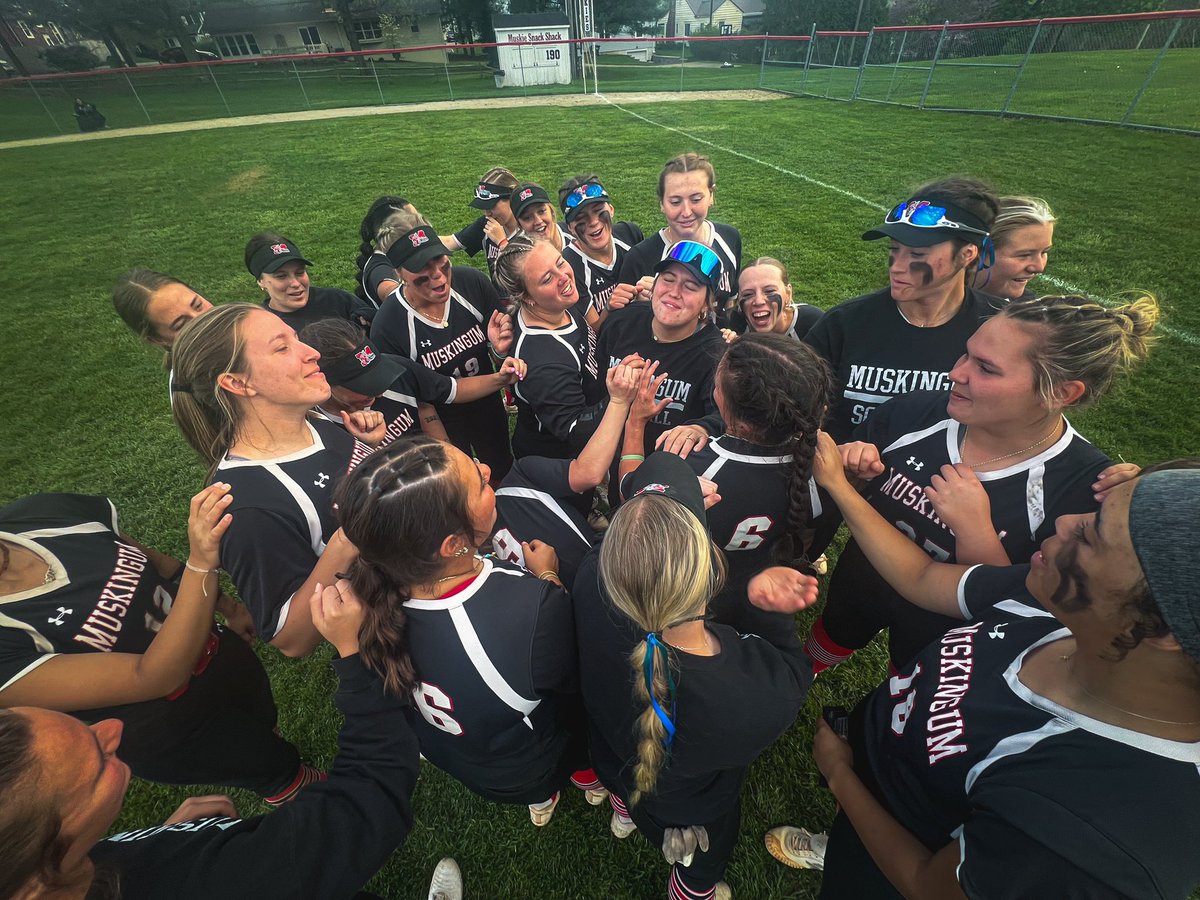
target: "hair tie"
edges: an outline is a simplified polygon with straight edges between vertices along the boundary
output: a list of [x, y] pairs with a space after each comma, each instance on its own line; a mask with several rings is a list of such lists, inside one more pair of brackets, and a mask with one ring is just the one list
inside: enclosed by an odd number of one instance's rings
[[188, 385], [173, 381], [170, 387], [171, 392], [192, 394], [194, 393], [192, 387]]
[[[660, 641], [654, 632], [646, 634], [646, 650], [643, 662], [643, 670], [647, 692], [653, 710], [667, 732], [663, 742], [665, 748], [670, 749], [676, 730], [673, 720], [675, 713], [675, 697], [676, 687], [670, 668], [667, 646]], [[671, 709], [670, 717], [656, 699], [653, 690], [653, 664], [654, 654], [660, 650], [664, 658]]]

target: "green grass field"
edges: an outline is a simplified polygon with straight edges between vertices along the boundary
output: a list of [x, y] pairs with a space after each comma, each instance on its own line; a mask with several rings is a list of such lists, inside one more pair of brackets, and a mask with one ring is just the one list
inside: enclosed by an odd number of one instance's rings
[[[1193, 188], [1200, 180], [1200, 161], [1192, 138], [1049, 122], [1013, 121], [861, 104], [850, 106], [795, 99], [768, 103], [704, 102], [637, 106], [637, 114], [685, 133], [669, 132], [612, 107], [423, 113], [206, 131], [0, 151], [0, 189], [8, 204], [0, 231], [6, 264], [0, 272], [6, 388], [0, 401], [4, 430], [2, 503], [39, 489], [103, 493], [115, 499], [128, 533], [177, 556], [185, 552], [186, 501], [204, 482], [205, 471], [173, 428], [159, 355], [137, 343], [112, 312], [109, 290], [121, 270], [143, 264], [184, 277], [214, 301], [257, 300], [261, 293], [241, 264], [243, 241], [258, 229], [282, 229], [314, 260], [313, 283], [352, 288], [359, 219], [377, 193], [405, 193], [445, 232], [471, 221], [467, 202], [476, 177], [499, 162], [552, 188], [580, 170], [598, 170], [617, 203], [618, 217], [635, 219], [648, 231], [662, 225], [653, 189], [662, 161], [687, 148], [710, 152], [719, 176], [713, 217], [741, 228], [746, 258], [774, 254], [791, 266], [800, 299], [827, 307], [884, 283], [885, 247], [858, 238], [881, 213], [833, 188], [887, 205], [927, 178], [959, 171], [988, 177], [1001, 189], [1046, 196], [1062, 218], [1050, 272], [1107, 298], [1134, 287], [1159, 295], [1171, 328], [1148, 363], [1095, 408], [1071, 418], [1082, 432], [1115, 456], [1144, 463], [1200, 452], [1200, 305], [1194, 296], [1200, 269], [1191, 245]], [[372, 885], [387, 897], [424, 898], [429, 871], [441, 855], [455, 855], [465, 871], [469, 896], [477, 898], [662, 897], [667, 870], [659, 853], [637, 837], [618, 843], [608, 832], [606, 815], [570, 792], [547, 829], [534, 830], [525, 811], [484, 802], [428, 766], [415, 795], [415, 830]], [[752, 769], [745, 793], [743, 834], [727, 877], [739, 898], [815, 897], [819, 876], [780, 867], [761, 846], [764, 829], [787, 821], [826, 828], [834, 810], [810, 759], [812, 722], [824, 703], [852, 704], [884, 676], [884, 659], [877, 646], [819, 680], [799, 721]], [[336, 727], [327, 651], [297, 662], [263, 650], [282, 713], [282, 729], [309, 760], [326, 766], [334, 754]], [[161, 822], [190, 791], [134, 783], [121, 827]], [[244, 815], [261, 811], [253, 796], [238, 796]], [[743, 156], [699, 144], [708, 140]]]
[[[113, 128], [220, 117], [357, 106], [582, 92], [584, 83], [499, 88], [481, 62], [456, 62], [446, 69], [439, 65], [388, 60], [375, 62], [319, 59], [180, 69], [143, 68], [134, 76], [101, 74], [33, 82], [0, 82], [0, 141], [75, 132], [72, 99], [81, 95], [99, 107]], [[824, 44], [805, 76], [803, 44], [772, 44], [770, 61], [760, 69], [761, 41], [749, 40], [721, 44], [721, 51], [740, 60], [732, 69], [720, 69], [720, 61], [694, 58], [694, 49], [679, 66], [678, 45], [662, 45], [654, 63], [639, 63], [618, 54], [600, 57], [599, 80], [603, 92], [766, 88], [844, 100], [852, 96], [859, 74], [857, 68], [823, 68], [815, 63], [832, 61]], [[1033, 54], [1009, 108], [1015, 113], [1120, 121], [1158, 52], [1122, 50]], [[933, 108], [999, 110], [1005, 106], [1020, 54], [951, 60], [937, 67], [925, 104]], [[1169, 52], [1131, 120], [1136, 124], [1200, 130], [1200, 49], [1176, 49]], [[874, 64], [863, 71], [860, 98], [917, 106], [928, 80], [929, 60], [916, 60], [899, 68]], [[595, 90], [590, 74], [586, 90]]]

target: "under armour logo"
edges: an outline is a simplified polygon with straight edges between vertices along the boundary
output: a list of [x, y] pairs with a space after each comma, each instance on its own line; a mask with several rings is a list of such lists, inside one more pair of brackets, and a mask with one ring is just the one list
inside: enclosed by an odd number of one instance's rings
[[323, 488], [328, 481], [330, 476], [324, 473], [319, 473], [318, 478], [313, 482], [315, 486]]
[[923, 469], [924, 463], [916, 460], [915, 456], [910, 456], [906, 461], [906, 463], [917, 471], [921, 471]]
[[1005, 639], [1005, 634], [1003, 630], [1009, 623], [1005, 622], [997, 625], [989, 632], [989, 637], [993, 639]]
[[418, 344], [423, 348], [432, 346], [432, 340], [421, 340]]
[[64, 617], [73, 613], [73, 609], [61, 607], [58, 607], [58, 615], [55, 617], [47, 619], [48, 623], [60, 626], [64, 623]]

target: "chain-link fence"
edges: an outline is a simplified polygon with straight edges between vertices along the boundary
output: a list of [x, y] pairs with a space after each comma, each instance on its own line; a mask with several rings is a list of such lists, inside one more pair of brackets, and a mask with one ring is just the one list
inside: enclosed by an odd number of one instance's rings
[[[449, 45], [351, 53], [280, 56], [0, 80], [0, 141], [74, 132], [73, 103], [79, 97], [98, 108], [112, 128], [201, 119], [359, 106], [564, 93], [675, 91], [760, 88], [843, 101], [861, 100], [926, 108], [1057, 118], [1200, 133], [1200, 10], [1118, 16], [876, 28], [869, 32], [819, 31], [799, 36], [751, 35], [597, 39], [536, 43]], [[527, 76], [551, 58], [568, 60], [561, 82], [539, 83]]]
[[[813, 31], [808, 41], [771, 43], [764, 65], [763, 86], [809, 96], [888, 103], [922, 108], [1062, 119], [1200, 133], [1200, 10], [985, 23], [878, 27], [866, 33]], [[796, 68], [798, 56], [804, 56], [804, 64]]]

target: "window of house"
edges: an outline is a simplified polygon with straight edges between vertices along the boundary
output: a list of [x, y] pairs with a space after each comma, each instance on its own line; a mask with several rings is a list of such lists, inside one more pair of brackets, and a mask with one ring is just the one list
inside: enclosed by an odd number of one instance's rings
[[59, 45], [64, 45], [66, 42], [65, 38], [60, 28], [54, 22], [47, 22], [47, 27], [55, 39], [53, 41]]
[[27, 22], [23, 20], [18, 20], [18, 26], [21, 30], [25, 38], [31, 39], [35, 38], [35, 34], [32, 29], [28, 26]]
[[299, 29], [300, 40], [302, 44], [310, 46], [319, 45], [322, 43], [318, 28], [314, 26], [306, 26]]
[[255, 37], [252, 33], [241, 33], [243, 34], [215, 35], [214, 40], [221, 56], [226, 58], [233, 57], [259, 55], [260, 50]]
[[689, 22], [685, 23], [684, 30], [685, 37], [691, 35], [692, 31], [692, 24]]
[[382, 39], [382, 31], [379, 18], [369, 20], [357, 21], [353, 23], [355, 38], [361, 42], [376, 41]]
[[720, 34], [725, 35], [731, 35], [733, 32], [733, 26], [724, 22], [719, 23]]
[[420, 27], [418, 17], [414, 16], [411, 21], [411, 33], [420, 33]]
[[164, 37], [164, 43], [167, 48], [177, 48], [181, 46], [180, 42], [177, 38], [171, 37]]

